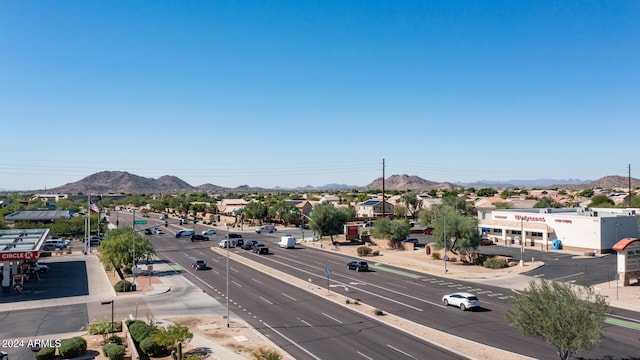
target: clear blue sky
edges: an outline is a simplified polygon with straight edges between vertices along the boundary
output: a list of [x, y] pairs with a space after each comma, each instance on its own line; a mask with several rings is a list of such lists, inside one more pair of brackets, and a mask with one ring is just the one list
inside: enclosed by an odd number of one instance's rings
[[540, 179], [596, 179], [608, 175], [626, 175], [630, 163], [633, 177], [638, 177], [637, 139], [640, 128], [640, 1], [278, 1], [0, 1], [0, 116], [1, 122], [0, 189], [41, 189], [64, 185], [103, 170], [125, 171], [145, 177], [176, 176], [193, 185], [288, 187], [334, 183], [364, 186], [382, 175], [382, 158], [386, 161], [385, 175], [412, 174], [431, 181], [470, 182], [481, 180]]

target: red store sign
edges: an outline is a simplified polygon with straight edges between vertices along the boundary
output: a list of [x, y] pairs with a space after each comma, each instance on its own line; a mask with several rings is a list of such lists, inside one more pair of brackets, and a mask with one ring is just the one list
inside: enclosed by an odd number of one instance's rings
[[1, 252], [0, 255], [0, 261], [16, 261], [29, 260], [36, 259], [38, 255], [38, 251], [22, 251], [20, 252]]

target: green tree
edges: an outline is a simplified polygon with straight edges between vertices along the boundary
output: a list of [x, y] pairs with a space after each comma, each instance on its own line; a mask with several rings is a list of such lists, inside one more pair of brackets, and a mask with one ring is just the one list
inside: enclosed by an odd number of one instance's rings
[[508, 322], [518, 327], [521, 333], [526, 336], [531, 336], [545, 341], [552, 345], [561, 359], [566, 360], [578, 352], [597, 346], [603, 337], [602, 329], [606, 316], [608, 305], [605, 298], [595, 293], [591, 287], [583, 286], [577, 286], [543, 279], [538, 283], [532, 281], [527, 289], [512, 296], [510, 301], [514, 309], [505, 311], [505, 317]]
[[592, 197], [591, 202], [588, 207], [597, 207], [604, 208], [613, 207], [614, 205], [614, 201], [609, 198], [608, 196], [604, 195], [596, 195]]
[[482, 188], [477, 191], [477, 196], [482, 197], [489, 197], [494, 196], [497, 192], [498, 191], [492, 188]]
[[243, 208], [244, 212], [245, 218], [250, 219], [257, 219], [261, 224], [263, 219], [267, 215], [268, 211], [267, 210], [267, 206], [261, 202], [257, 201], [251, 201]]
[[[101, 242], [99, 249], [100, 253], [100, 258], [107, 270], [113, 269], [117, 272], [121, 279], [125, 279], [123, 271], [130, 271], [133, 267], [133, 240], [131, 227], [124, 226], [117, 229], [111, 230], [109, 234], [109, 238]], [[136, 264], [139, 260], [148, 259], [155, 254], [152, 246], [147, 238], [135, 233], [135, 258]]]
[[391, 220], [383, 218], [375, 220], [372, 231], [372, 235], [376, 238], [383, 239], [387, 239], [390, 241], [389, 246], [393, 249], [398, 249], [402, 248], [401, 241], [408, 237], [410, 230], [410, 226], [408, 220], [404, 219], [398, 220]]
[[562, 204], [559, 203], [549, 197], [543, 197], [534, 204], [533, 208], [561, 208]]
[[173, 348], [179, 343], [183, 343], [192, 339], [193, 335], [186, 326], [181, 325], [177, 324], [171, 324], [165, 328], [159, 326], [152, 336], [155, 343], [163, 346], [169, 349]]
[[445, 216], [446, 218], [446, 249], [461, 257], [466, 262], [472, 261], [470, 253], [480, 245], [481, 236], [478, 230], [478, 223], [477, 218], [460, 214], [457, 210], [447, 206], [439, 205], [441, 206], [432, 206], [432, 218], [435, 220], [431, 223], [434, 228], [433, 237], [435, 241], [434, 248], [441, 249], [445, 247]]
[[418, 198], [417, 194], [413, 191], [409, 191], [401, 195], [401, 201], [404, 206], [406, 211], [408, 211], [411, 217], [415, 218], [418, 212], [422, 209], [423, 205], [422, 199]]
[[343, 233], [344, 227], [349, 218], [348, 210], [335, 208], [333, 204], [328, 202], [326, 203], [322, 203], [314, 206], [311, 218], [312, 220], [309, 224], [310, 228], [321, 236], [330, 236], [332, 243], [334, 243], [333, 236]]

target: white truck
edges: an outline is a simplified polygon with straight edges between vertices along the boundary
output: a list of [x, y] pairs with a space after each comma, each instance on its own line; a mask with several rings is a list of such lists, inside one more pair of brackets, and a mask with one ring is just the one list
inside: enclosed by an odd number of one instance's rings
[[296, 242], [295, 238], [289, 235], [284, 235], [286, 236], [282, 236], [280, 240], [279, 245], [282, 248], [295, 248]]

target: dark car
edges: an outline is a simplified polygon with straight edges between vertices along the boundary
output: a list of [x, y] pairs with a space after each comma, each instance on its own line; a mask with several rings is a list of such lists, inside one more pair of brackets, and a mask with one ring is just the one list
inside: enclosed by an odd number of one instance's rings
[[267, 254], [269, 253], [269, 249], [267, 248], [265, 244], [255, 244], [252, 248], [253, 253], [260, 254]]
[[192, 242], [199, 241], [209, 241], [209, 238], [205, 236], [198, 234], [194, 234], [192, 235], [191, 236], [191, 240]]
[[429, 235], [431, 235], [433, 233], [434, 229], [433, 227], [428, 227], [423, 230], [424, 234]]
[[225, 236], [226, 239], [241, 239], [242, 237], [242, 235], [237, 233], [230, 233]]
[[351, 270], [355, 270], [357, 272], [364, 271], [368, 271], [368, 264], [366, 261], [358, 260], [353, 260], [347, 264], [347, 269]]
[[253, 246], [258, 244], [258, 241], [256, 240], [247, 240], [242, 246], [243, 249], [246, 250], [250, 250], [254, 247]]
[[205, 261], [200, 259], [194, 259], [192, 263], [192, 267], [197, 270], [205, 270], [209, 269], [209, 268]]
[[483, 246], [487, 246], [496, 244], [490, 239], [488, 238], [484, 238], [480, 240], [480, 245]]
[[244, 244], [244, 240], [241, 238], [239, 239], [234, 239], [233, 242], [236, 247], [240, 247], [242, 248]]
[[153, 233], [151, 229], [145, 229], [144, 232], [145, 235], [152, 235]]
[[419, 240], [415, 238], [408, 238], [404, 240], [403, 241], [403, 242], [408, 243], [413, 243], [415, 247], [419, 245]]

